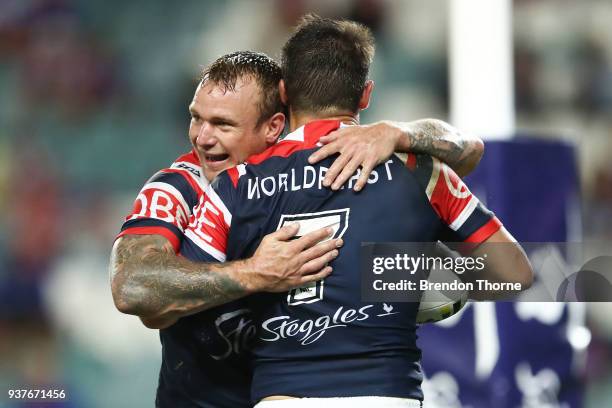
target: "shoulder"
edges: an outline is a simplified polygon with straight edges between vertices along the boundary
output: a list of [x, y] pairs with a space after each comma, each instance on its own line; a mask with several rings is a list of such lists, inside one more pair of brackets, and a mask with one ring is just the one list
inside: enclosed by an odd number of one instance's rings
[[463, 180], [446, 164], [428, 155], [413, 155], [413, 158], [407, 161], [407, 166], [415, 175], [425, 193], [430, 204], [439, 217], [451, 230], [455, 232], [458, 239], [471, 242], [481, 242], [501, 227], [501, 223], [492, 212], [488, 210], [470, 190]]
[[165, 174], [177, 174], [188, 182], [190, 186], [198, 195], [206, 188], [209, 183], [202, 171], [199, 159], [194, 151], [188, 153], [181, 156], [175, 160], [169, 168], [163, 169], [159, 172]]
[[177, 251], [181, 240], [182, 233], [188, 225], [189, 219], [203, 194], [207, 183], [203, 180], [196, 155], [192, 152], [178, 158], [171, 166], [158, 171], [146, 182], [140, 190], [129, 213], [126, 217], [119, 236], [130, 235], [162, 235], [168, 239]]

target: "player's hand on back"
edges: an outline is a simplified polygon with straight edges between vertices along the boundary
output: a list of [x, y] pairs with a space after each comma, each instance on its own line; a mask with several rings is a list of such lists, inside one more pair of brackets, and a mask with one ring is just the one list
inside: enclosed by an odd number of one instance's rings
[[284, 227], [264, 237], [254, 255], [244, 262], [249, 263], [247, 282], [250, 289], [254, 291], [283, 292], [325, 278], [333, 271], [330, 265], [326, 265], [338, 256], [338, 249], [343, 243], [341, 239], [332, 239], [322, 242], [332, 234], [332, 228], [324, 228], [307, 234], [297, 239], [293, 239], [300, 228], [296, 223]]
[[319, 139], [325, 145], [309, 156], [309, 163], [314, 164], [338, 152], [339, 155], [327, 172], [323, 182], [323, 186], [331, 186], [332, 190], [337, 190], [361, 167], [360, 175], [354, 186], [354, 191], [360, 191], [365, 185], [371, 172], [378, 164], [382, 163], [392, 155], [396, 147], [400, 133], [382, 122], [370, 125], [351, 126], [341, 128]]

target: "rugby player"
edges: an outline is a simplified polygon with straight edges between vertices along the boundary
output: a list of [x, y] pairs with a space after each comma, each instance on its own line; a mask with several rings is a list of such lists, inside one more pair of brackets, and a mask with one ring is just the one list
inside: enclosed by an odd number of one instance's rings
[[[246, 360], [237, 357], [243, 353], [255, 330], [243, 305], [232, 301], [255, 291], [284, 291], [324, 277], [332, 270], [324, 265], [337, 255], [336, 248], [340, 240], [313, 247], [314, 243], [325, 237], [327, 231], [321, 230], [292, 242], [285, 242], [297, 232], [295, 225], [271, 234], [263, 240], [257, 252], [248, 260], [221, 265], [198, 263], [200, 247], [208, 245], [195, 229], [186, 229], [188, 217], [207, 209], [198, 206], [209, 180], [221, 171], [264, 149], [275, 142], [284, 125], [278, 90], [281, 69], [270, 59], [262, 54], [239, 52], [221, 57], [207, 69], [190, 105], [192, 119], [188, 134], [194, 150], [178, 158], [170, 167], [157, 173], [143, 187], [113, 249], [111, 265], [113, 295], [119, 311], [138, 315], [146, 326], [159, 329], [163, 347], [163, 360], [157, 397], [157, 406], [248, 406], [250, 375]], [[387, 158], [394, 149], [424, 151], [437, 155], [462, 171], [470, 171], [480, 159], [482, 144], [478, 139], [460, 136], [454, 129], [441, 121], [423, 120], [406, 124], [382, 122], [368, 127], [356, 127], [336, 141], [330, 136], [329, 144], [314, 157], [313, 161], [338, 152], [340, 167], [330, 169], [324, 186], [352, 175], [342, 173], [341, 168], [361, 165], [366, 169]], [[231, 101], [210, 100], [215, 90]], [[184, 232], [195, 245], [182, 245]], [[354, 189], [361, 189], [357, 181]]]
[[261, 407], [419, 407], [423, 398], [421, 388], [420, 350], [416, 344], [416, 316], [418, 305], [414, 303], [372, 304], [360, 301], [359, 250], [361, 242], [402, 242], [449, 240], [482, 243], [499, 242], [509, 244], [505, 251], [492, 253], [485, 261], [485, 272], [494, 280], [520, 283], [525, 289], [531, 284], [532, 270], [522, 250], [497, 218], [480, 203], [451, 168], [430, 156], [410, 156], [405, 163], [394, 156], [376, 167], [367, 179], [368, 187], [359, 193], [351, 189], [360, 175], [359, 170], [337, 191], [326, 189], [323, 181], [332, 161], [325, 159], [314, 165], [307, 159], [319, 147], [320, 139], [343, 126], [358, 124], [360, 110], [367, 108], [373, 88], [367, 76], [374, 50], [373, 39], [368, 29], [356, 23], [310, 17], [305, 19], [283, 48], [283, 80], [280, 87], [281, 99], [288, 101], [291, 133], [276, 145], [219, 175], [208, 188], [190, 223], [182, 248], [193, 247], [192, 235], [202, 237], [207, 241], [205, 261], [241, 259], [253, 253], [263, 235], [295, 221], [303, 232], [325, 226], [334, 226], [334, 238], [344, 239], [343, 250], [333, 262], [335, 273], [320, 281], [285, 293], [260, 293], [252, 297], [250, 302], [258, 328], [251, 397]]

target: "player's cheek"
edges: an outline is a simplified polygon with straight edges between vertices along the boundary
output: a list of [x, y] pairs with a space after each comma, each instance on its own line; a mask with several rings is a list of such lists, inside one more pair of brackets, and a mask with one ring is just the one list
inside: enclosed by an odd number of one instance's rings
[[251, 152], [251, 150], [255, 150], [252, 147], [252, 141], [245, 138], [236, 137], [228, 147], [227, 151], [232, 161], [236, 163], [233, 164], [238, 164], [245, 161], [248, 157], [256, 153], [260, 153], [255, 151]]
[[197, 136], [197, 133], [193, 131], [193, 126], [190, 126], [188, 133], [188, 137], [189, 141], [192, 145], [195, 145], [195, 140]]
[[193, 119], [192, 119], [189, 126], [188, 133], [190, 143], [194, 144], [195, 145], [196, 140], [201, 130], [201, 124], [196, 123]]

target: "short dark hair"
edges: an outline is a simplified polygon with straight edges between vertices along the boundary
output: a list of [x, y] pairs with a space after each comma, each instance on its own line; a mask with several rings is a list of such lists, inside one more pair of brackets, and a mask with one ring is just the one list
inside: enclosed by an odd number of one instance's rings
[[262, 96], [258, 104], [260, 116], [256, 125], [257, 128], [266, 120], [276, 113], [283, 111], [283, 106], [280, 98], [278, 85], [281, 78], [282, 72], [280, 67], [277, 62], [265, 54], [249, 51], [237, 51], [220, 57], [211, 64], [203, 69], [200, 75], [200, 81], [210, 81], [228, 91], [234, 91], [237, 82], [240, 78], [249, 77], [255, 80], [260, 88]]
[[293, 110], [307, 112], [315, 112], [323, 110], [343, 110], [358, 111], [359, 102], [366, 83], [375, 48], [373, 35], [367, 27], [353, 21], [327, 19], [311, 14], [304, 17], [282, 49], [281, 65], [288, 99]]

